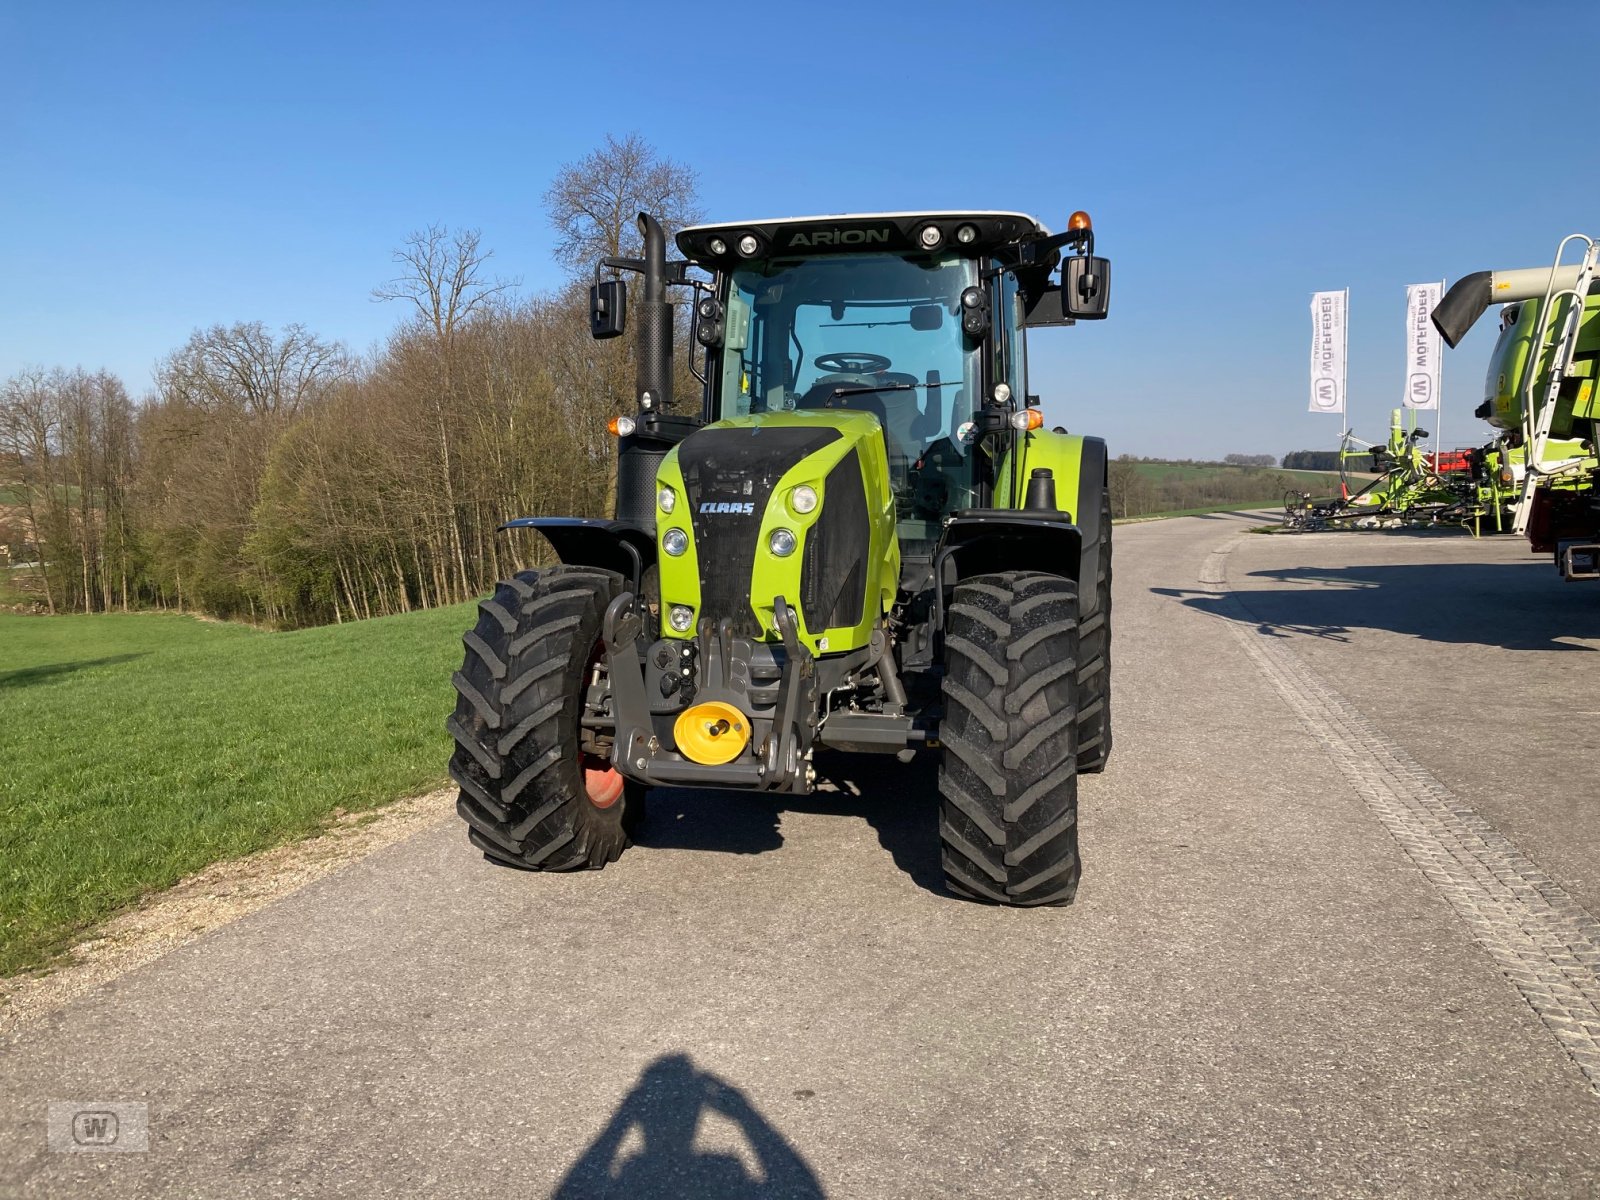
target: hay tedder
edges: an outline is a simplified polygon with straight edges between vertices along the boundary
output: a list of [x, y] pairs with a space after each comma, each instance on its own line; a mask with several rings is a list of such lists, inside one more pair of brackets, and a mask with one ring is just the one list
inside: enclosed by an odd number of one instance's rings
[[[1318, 501], [1308, 491], [1292, 490], [1285, 494], [1284, 529], [1300, 532], [1345, 528], [1366, 529], [1460, 525], [1478, 535], [1489, 521], [1500, 532], [1513, 495], [1515, 478], [1509, 450], [1499, 439], [1479, 448], [1429, 454], [1420, 447], [1429, 431], [1405, 426], [1402, 410], [1393, 410], [1388, 440], [1382, 445], [1369, 445], [1346, 432], [1340, 446], [1340, 496]], [[1377, 472], [1377, 476], [1357, 489], [1351, 490], [1348, 472], [1353, 462]]]

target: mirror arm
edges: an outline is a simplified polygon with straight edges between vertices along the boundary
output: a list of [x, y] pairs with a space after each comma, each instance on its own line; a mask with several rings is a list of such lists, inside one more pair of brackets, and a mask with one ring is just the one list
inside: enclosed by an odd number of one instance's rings
[[602, 281], [602, 268], [608, 268], [619, 270], [627, 270], [642, 274], [645, 268], [644, 260], [616, 257], [604, 257], [596, 263], [594, 274], [596, 285]]
[[[646, 268], [645, 260], [625, 257], [607, 256], [597, 262], [595, 268], [595, 282], [600, 283], [603, 269], [609, 268], [613, 270], [626, 271], [642, 274]], [[685, 284], [701, 289], [710, 286], [703, 281], [689, 278], [688, 271], [694, 264], [685, 259], [668, 262], [665, 281], [670, 284]]]

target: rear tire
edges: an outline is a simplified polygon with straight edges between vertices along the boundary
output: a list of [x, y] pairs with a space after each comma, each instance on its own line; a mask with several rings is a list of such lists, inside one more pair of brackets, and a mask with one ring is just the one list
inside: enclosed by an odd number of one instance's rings
[[1079, 638], [1079, 719], [1077, 771], [1080, 775], [1102, 772], [1109, 759], [1112, 747], [1111, 706], [1112, 522], [1108, 491], [1102, 491], [1101, 524], [1103, 536], [1100, 548], [1096, 582], [1098, 605], [1096, 613], [1080, 623]]
[[1073, 581], [1032, 571], [976, 576], [957, 585], [952, 596], [945, 646], [944, 713], [940, 735], [944, 750], [940, 769], [942, 861], [947, 884], [957, 894], [1009, 905], [1065, 905], [1074, 899], [1081, 872], [1077, 839], [1078, 600]]
[[498, 584], [492, 598], [480, 604], [477, 626], [464, 637], [466, 652], [462, 668], [452, 679], [459, 698], [447, 728], [456, 742], [449, 773], [461, 789], [456, 808], [469, 825], [468, 839], [492, 861], [528, 870], [598, 869], [620, 856], [644, 815], [644, 787], [614, 775], [606, 761], [580, 752], [579, 725], [590, 675], [598, 660], [603, 612], [623, 588], [619, 575], [588, 568], [558, 566], [519, 574]]

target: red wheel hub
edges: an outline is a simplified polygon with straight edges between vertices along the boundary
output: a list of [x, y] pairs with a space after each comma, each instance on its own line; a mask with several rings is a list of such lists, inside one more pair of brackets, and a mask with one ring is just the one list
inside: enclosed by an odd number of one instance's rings
[[[587, 798], [595, 808], [606, 809], [612, 807], [623, 795], [625, 782], [622, 776], [605, 758], [587, 753], [580, 753], [579, 766], [582, 771]], [[603, 642], [597, 642], [591, 651], [583, 678], [587, 680], [605, 660], [605, 650]]]
[[593, 760], [586, 755], [582, 763], [585, 787], [588, 799], [595, 807], [603, 809], [611, 807], [621, 798], [625, 787], [624, 779], [618, 771], [603, 760]]

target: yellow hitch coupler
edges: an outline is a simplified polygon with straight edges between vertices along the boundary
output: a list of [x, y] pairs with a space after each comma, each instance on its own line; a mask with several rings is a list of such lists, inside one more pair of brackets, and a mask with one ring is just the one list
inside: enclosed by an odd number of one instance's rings
[[749, 741], [750, 720], [732, 705], [719, 701], [707, 701], [690, 706], [675, 721], [674, 733], [679, 751], [694, 762], [706, 765], [721, 765], [732, 761], [744, 751]]

